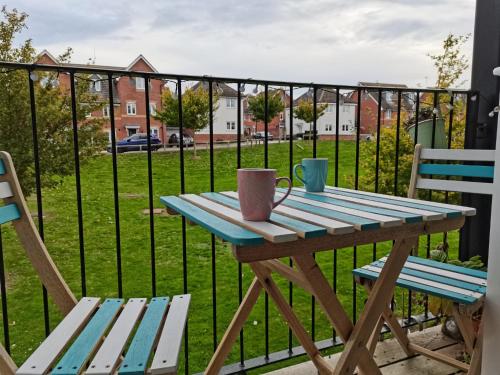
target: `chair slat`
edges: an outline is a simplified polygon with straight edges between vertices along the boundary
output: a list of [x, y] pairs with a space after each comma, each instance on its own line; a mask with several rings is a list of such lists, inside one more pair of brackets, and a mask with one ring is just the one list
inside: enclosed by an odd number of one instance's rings
[[[326, 217], [313, 214], [282, 205], [278, 205], [280, 206], [275, 207], [273, 211], [281, 214], [320, 226], [325, 227], [329, 234], [339, 234], [352, 233], [355, 229], [353, 225], [343, 222], [327, 218]], [[221, 194], [237, 199], [239, 193], [235, 192], [222, 192]]]
[[476, 278], [486, 280], [487, 278], [487, 272], [468, 268], [451, 264], [439, 262], [435, 261], [431, 259], [427, 259], [413, 256], [408, 257], [408, 262], [424, 265], [442, 270], [446, 270], [459, 273], [466, 275], [472, 276]]
[[155, 356], [154, 356], [150, 370], [152, 375], [160, 374], [177, 373], [178, 360], [185, 327], [188, 315], [189, 306], [191, 298], [191, 295], [182, 295], [180, 296], [174, 296], [168, 312], [164, 327], [159, 340]]
[[87, 375], [109, 375], [114, 373], [119, 362], [121, 355], [130, 335], [132, 332], [146, 304], [146, 298], [133, 298], [129, 299], [122, 312], [89, 366], [86, 372]]
[[118, 372], [119, 375], [141, 375], [145, 374], [147, 365], [158, 336], [160, 333], [160, 328], [167, 310], [169, 299], [168, 297], [156, 297], [151, 299], [146, 311], [134, 337], [130, 345]]
[[392, 226], [401, 225], [403, 221], [411, 223], [416, 222], [420, 222], [423, 220], [421, 215], [417, 215], [400, 211], [387, 209], [359, 204], [326, 196], [317, 195], [293, 189], [292, 195], [300, 197], [309, 201], [315, 201], [327, 204], [332, 205], [337, 209], [343, 209], [355, 210], [355, 214], [381, 221], [382, 226]]
[[6, 198], [14, 196], [12, 191], [9, 183], [7, 182], [0, 182], [0, 199], [2, 198]]
[[342, 188], [330, 187], [326, 187], [325, 191], [338, 193], [339, 194], [351, 196], [357, 196], [377, 201], [400, 205], [407, 207], [411, 207], [433, 211], [447, 214], [447, 217], [454, 217], [462, 215], [472, 216], [476, 214], [476, 209], [468, 207], [442, 203], [402, 197], [369, 192], [356, 190], [358, 191]]
[[305, 204], [301, 202], [289, 199], [286, 199], [282, 204], [282, 205], [290, 207], [317, 215], [322, 216], [333, 219], [338, 220], [351, 224], [358, 230], [364, 230], [375, 229], [380, 227], [380, 222], [373, 220], [368, 219], [354, 215], [334, 210], [316, 206]]
[[160, 198], [161, 202], [170, 208], [180, 213], [193, 222], [199, 225], [213, 233], [217, 236], [233, 244], [242, 246], [249, 245], [258, 245], [264, 243], [264, 238], [260, 235], [239, 226], [210, 213], [176, 196], [165, 196]]
[[490, 178], [494, 177], [494, 166], [470, 165], [446, 164], [419, 164], [418, 174], [429, 175], [454, 176], [467, 177]]
[[495, 160], [495, 150], [486, 150], [452, 149], [438, 149], [422, 148], [420, 155], [420, 159], [429, 160], [438, 160], [461, 161], [477, 161], [490, 162]]
[[0, 207], [0, 224], [2, 224], [15, 220], [19, 219], [21, 216], [20, 212], [16, 204], [12, 203], [7, 205]]
[[[318, 237], [327, 234], [326, 229], [306, 222], [278, 214], [273, 212], [269, 221], [289, 229], [297, 233], [302, 238], [307, 238]], [[202, 193], [201, 196], [234, 209], [240, 211], [239, 201], [237, 200], [218, 193]]]
[[[328, 192], [322, 192], [320, 193], [312, 193], [318, 195], [322, 195], [355, 203], [394, 210], [405, 212], [421, 216], [425, 221], [429, 221], [442, 219], [446, 214], [426, 210], [413, 208], [400, 205], [391, 204], [378, 201], [374, 201], [367, 199], [339, 194], [332, 193]], [[304, 191], [306, 189], [298, 188], [297, 190]]]
[[98, 306], [100, 299], [96, 298], [84, 297], [59, 324], [38, 348], [32, 354], [18, 370], [17, 375], [38, 375], [45, 374], [50, 368], [58, 357], [70, 342], [81, 330]]
[[109, 326], [111, 325], [115, 317], [118, 313], [123, 303], [123, 299], [106, 299], [97, 312], [84, 329], [52, 371], [52, 375], [74, 375], [79, 374], [83, 367], [88, 361], [90, 356], [95, 350]]
[[0, 160], [0, 175], [2, 175], [6, 173], [5, 165], [4, 164], [3, 160]]
[[492, 194], [494, 185], [490, 183], [464, 181], [446, 180], [430, 179], [418, 177], [417, 180], [417, 188], [421, 189], [438, 190], [460, 192], [464, 193], [485, 194]]
[[261, 235], [270, 242], [278, 243], [283, 242], [293, 241], [297, 239], [297, 234], [294, 232], [280, 226], [266, 222], [250, 221], [244, 220], [240, 212], [226, 207], [194, 194], [186, 194], [181, 196], [181, 198], [223, 219], [231, 222]]

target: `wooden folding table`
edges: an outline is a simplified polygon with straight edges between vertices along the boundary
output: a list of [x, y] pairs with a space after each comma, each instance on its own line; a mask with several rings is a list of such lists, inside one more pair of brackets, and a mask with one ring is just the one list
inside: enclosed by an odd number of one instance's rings
[[[190, 194], [160, 197], [170, 212], [181, 214], [188, 220], [201, 226], [218, 237], [232, 244], [233, 254], [238, 261], [249, 264], [255, 276], [244, 298], [206, 369], [205, 374], [218, 374], [262, 290], [266, 291], [321, 374], [352, 374], [357, 366], [363, 374], [381, 374], [367, 347], [367, 343], [380, 317], [391, 300], [396, 280], [419, 236], [458, 229], [464, 224], [465, 216], [476, 214], [474, 209], [460, 206], [371, 193], [339, 188], [327, 187], [323, 193], [308, 193], [296, 187], [283, 204], [275, 208], [268, 222], [252, 222], [243, 220], [239, 208], [237, 192]], [[391, 240], [395, 241], [393, 247], [356, 325], [350, 320], [313, 256], [315, 252]], [[345, 345], [341, 358], [335, 368], [322, 357], [319, 351], [272, 278], [273, 271], [312, 294], [316, 299]], [[289, 266], [279, 259], [291, 256], [294, 267]], [[277, 198], [283, 194], [283, 190], [278, 189]]]

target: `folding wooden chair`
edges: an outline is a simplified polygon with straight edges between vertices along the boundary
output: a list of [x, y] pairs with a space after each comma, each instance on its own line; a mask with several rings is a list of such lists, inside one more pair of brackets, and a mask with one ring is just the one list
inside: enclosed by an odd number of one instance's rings
[[166, 374], [177, 373], [178, 359], [185, 327], [191, 296], [187, 295], [174, 296], [171, 301], [168, 297], [154, 297], [147, 303], [147, 298], [132, 298], [125, 304], [123, 299], [111, 298], [100, 302], [100, 298], [84, 297], [78, 302], [57, 269], [40, 237], [34, 224], [22, 193], [10, 155], [5, 152], [0, 152], [0, 199], [4, 204], [0, 209], [0, 224], [11, 222], [36, 272], [56, 304], [65, 317], [40, 346], [32, 354], [19, 369], [0, 344], [0, 374], [5, 375], [21, 374], [28, 375], [55, 374], [53, 375], [85, 374]]
[[[408, 355], [421, 354], [439, 361], [446, 363], [470, 374], [480, 374], [481, 363], [482, 327], [476, 332], [471, 317], [483, 306], [487, 285], [487, 273], [458, 266], [442, 263], [437, 261], [410, 256], [397, 281], [397, 286], [407, 289], [439, 297], [452, 302], [453, 316], [464, 339], [466, 351], [471, 355], [471, 365], [411, 343], [388, 306], [371, 337], [369, 349], [374, 351], [380, 330], [385, 322]], [[494, 167], [490, 165], [479, 165], [480, 162], [486, 163], [494, 161], [494, 150], [465, 150], [425, 149], [416, 144], [408, 197], [416, 198], [417, 189], [427, 189], [492, 195], [494, 190], [493, 178]], [[356, 281], [369, 291], [377, 279], [385, 260], [384, 258], [353, 271]], [[410, 203], [415, 208], [428, 203], [416, 199]], [[472, 177], [476, 181], [466, 181], [448, 178]], [[477, 162], [473, 165], [458, 164], [458, 162]], [[422, 163], [425, 159], [434, 163]], [[434, 176], [430, 178], [424, 176]]]

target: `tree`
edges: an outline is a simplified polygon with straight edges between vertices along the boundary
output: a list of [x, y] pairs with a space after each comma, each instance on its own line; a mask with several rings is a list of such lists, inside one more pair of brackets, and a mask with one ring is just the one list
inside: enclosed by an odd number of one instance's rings
[[[264, 122], [266, 119], [265, 113], [266, 109], [265, 97], [265, 93], [262, 92], [254, 96], [248, 97], [248, 110], [252, 117], [252, 120], [256, 122]], [[282, 90], [276, 90], [268, 93], [267, 108], [267, 120], [269, 121], [277, 116], [281, 112], [284, 110], [284, 104], [282, 98]], [[280, 136], [278, 136], [278, 140], [280, 140]]]
[[[312, 124], [314, 120], [314, 107], [313, 100], [310, 99], [300, 100], [297, 106], [294, 110], [294, 117], [303, 121], [309, 124], [310, 133], [312, 133]], [[325, 104], [316, 104], [316, 120], [320, 118], [324, 113], [329, 104], [323, 103]], [[312, 137], [316, 137], [316, 133], [309, 138], [312, 139]]]
[[[194, 133], [207, 127], [210, 119], [210, 107], [209, 94], [208, 90], [201, 85], [196, 86], [198, 87], [186, 90], [182, 96], [182, 104], [183, 126], [185, 129], [189, 129]], [[157, 111], [154, 117], [169, 127], [179, 127], [178, 96], [173, 94], [171, 90], [167, 88], [162, 95], [162, 109]], [[218, 109], [218, 96], [213, 94], [213, 113]], [[196, 159], [196, 142], [194, 142], [194, 156]]]
[[[34, 81], [36, 104], [37, 135], [40, 159], [40, 174], [43, 187], [49, 187], [61, 181], [62, 177], [72, 173], [74, 169], [71, 101], [67, 89], [61, 85], [56, 73], [32, 72], [31, 77]], [[0, 149], [6, 150], [12, 155], [23, 191], [28, 196], [35, 187], [34, 151], [32, 146], [32, 131], [28, 79], [28, 73], [23, 70], [4, 71], [0, 75], [0, 135]], [[108, 139], [101, 130], [103, 120], [86, 118], [88, 113], [100, 109], [104, 105], [97, 96], [89, 92], [90, 82], [86, 76], [78, 76], [76, 83], [77, 114], [79, 139], [80, 160], [83, 164], [88, 158], [105, 148]], [[15, 47], [16, 36], [26, 27], [27, 14], [14, 9], [10, 11], [4, 6], [0, 11], [0, 15], [3, 19], [0, 23], [0, 59], [4, 61], [31, 63], [36, 59], [35, 51], [30, 40], [26, 40]], [[68, 62], [71, 56], [71, 48], [60, 56], [62, 62]]]

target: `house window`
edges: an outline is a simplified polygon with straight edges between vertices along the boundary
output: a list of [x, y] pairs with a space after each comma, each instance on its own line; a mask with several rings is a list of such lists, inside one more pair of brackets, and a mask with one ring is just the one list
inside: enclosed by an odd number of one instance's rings
[[329, 132], [333, 131], [333, 125], [331, 124], [326, 124], [325, 127], [325, 131], [331, 131]]
[[94, 91], [97, 92], [101, 92], [101, 81], [99, 80], [95, 80], [93, 83], [94, 87]]
[[226, 107], [229, 108], [236, 108], [236, 99], [234, 98], [226, 98]]
[[110, 117], [110, 109], [109, 105], [105, 105], [107, 106], [103, 107], [102, 111], [103, 115], [103, 117], [108, 118]]
[[131, 136], [138, 133], [139, 127], [140, 126], [126, 126], [127, 134], [129, 136]]
[[335, 105], [333, 104], [328, 104], [326, 110], [326, 112], [334, 112], [335, 108]]
[[155, 102], [151, 102], [150, 105], [150, 114], [152, 115], [156, 115], [157, 111], [156, 112], [157, 107]]
[[236, 126], [234, 121], [230, 122], [226, 122], [227, 131], [228, 130], [235, 130]]
[[392, 117], [392, 111], [391, 109], [387, 109], [385, 112], [385, 118], [387, 119], [391, 119]]
[[145, 88], [145, 79], [141, 77], [137, 77], [135, 78], [136, 88], [138, 90], [144, 90]]
[[348, 132], [349, 130], [349, 125], [345, 124], [343, 124], [341, 128], [343, 132]]
[[136, 103], [134, 102], [127, 102], [127, 115], [136, 115]]

